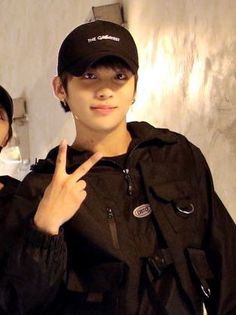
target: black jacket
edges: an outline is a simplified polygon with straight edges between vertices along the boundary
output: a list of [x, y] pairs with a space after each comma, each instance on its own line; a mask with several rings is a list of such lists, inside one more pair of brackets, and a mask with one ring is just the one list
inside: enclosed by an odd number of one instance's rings
[[8, 236], [3, 232], [5, 232], [4, 228], [6, 223], [6, 219], [9, 213], [11, 205], [12, 199], [16, 191], [16, 190], [20, 183], [20, 181], [12, 177], [8, 176], [0, 176], [0, 182], [4, 185], [2, 189], [0, 191], [0, 227], [1, 231], [0, 240], [0, 269], [1, 271], [1, 266], [3, 263], [4, 258], [6, 253], [8, 249]]
[[[35, 228], [27, 223], [24, 227], [20, 217], [14, 211], [12, 207], [12, 202], [17, 189], [20, 183], [18, 180], [9, 176], [1, 176], [0, 181], [4, 186], [0, 192], [0, 228], [1, 232], [0, 237], [0, 315], [17, 315], [26, 314], [33, 309], [33, 315], [35, 305], [37, 305], [37, 312], [45, 307], [45, 298], [49, 292], [51, 293], [59, 285], [55, 281], [64, 271], [63, 258], [66, 254], [62, 234], [54, 237], [48, 237], [39, 233]], [[60, 258], [60, 265], [57, 263], [58, 255]], [[34, 246], [30, 245], [32, 240], [34, 240]], [[38, 243], [39, 241], [40, 251], [37, 249]], [[16, 228], [16, 223], [22, 228]], [[51, 297], [47, 297], [48, 303]], [[35, 294], [37, 289], [38, 295]]]
[[[123, 166], [116, 160], [105, 158], [98, 162], [85, 177], [87, 184], [87, 197], [74, 217], [63, 226], [64, 240], [62, 236], [57, 245], [61, 250], [56, 251], [50, 244], [50, 237], [40, 233], [29, 228], [27, 235], [22, 237], [24, 248], [18, 255], [24, 255], [25, 250], [34, 261], [36, 274], [29, 268], [28, 273], [35, 277], [35, 301], [26, 309], [33, 314], [81, 314], [160, 314], [179, 315], [202, 314], [202, 303], [205, 303], [209, 315], [236, 315], [236, 232], [235, 225], [214, 190], [209, 170], [202, 153], [183, 136], [163, 129], [157, 129], [146, 123], [129, 123], [128, 127], [133, 139]], [[54, 148], [48, 155], [47, 160], [41, 160], [23, 182], [16, 197], [13, 214], [9, 219], [9, 226], [20, 235], [19, 222], [23, 222], [27, 225], [36, 209], [45, 189], [52, 177], [58, 148]], [[71, 172], [90, 156], [90, 152], [79, 152], [69, 147], [67, 159], [67, 171]], [[141, 204], [149, 204], [152, 212], [144, 218], [134, 218], [133, 209]], [[53, 250], [53, 259], [46, 260], [47, 255], [51, 255]], [[26, 285], [23, 294], [28, 294]], [[21, 269], [18, 263], [17, 272]], [[41, 255], [42, 247], [45, 255]], [[34, 289], [30, 284], [30, 291]]]
[[1, 230], [0, 237], [0, 314], [8, 314], [11, 308], [12, 299], [14, 299], [15, 293], [10, 284], [8, 278], [5, 273], [6, 256], [9, 249], [9, 240], [12, 238], [8, 234], [5, 228], [6, 224], [6, 219], [9, 213], [12, 199], [18, 186], [20, 182], [16, 179], [12, 177], [8, 176], [0, 176], [0, 183], [4, 185], [0, 192], [0, 232]]
[[[31, 223], [24, 224], [24, 222], [20, 216], [21, 212], [17, 213], [12, 206], [13, 198], [20, 183], [17, 179], [7, 176], [0, 176], [0, 181], [4, 186], [0, 192], [0, 293], [0, 315], [21, 315], [30, 313], [34, 314], [35, 305], [37, 305], [37, 312], [42, 310], [47, 307], [45, 300], [51, 301], [47, 295], [53, 293], [54, 287], [58, 288], [58, 283], [54, 280], [59, 279], [65, 268], [63, 259], [66, 255], [66, 250], [63, 239], [63, 234], [49, 238], [36, 230]], [[23, 206], [27, 205], [24, 200]]]

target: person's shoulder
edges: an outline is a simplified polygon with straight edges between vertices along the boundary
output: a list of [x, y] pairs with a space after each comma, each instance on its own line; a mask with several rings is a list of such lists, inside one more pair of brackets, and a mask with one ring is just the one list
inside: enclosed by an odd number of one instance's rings
[[191, 143], [187, 138], [186, 136], [175, 131], [171, 130], [167, 128], [162, 128], [154, 126], [147, 122], [143, 121], [137, 122], [136, 121], [128, 123], [128, 128], [135, 137], [146, 139], [151, 138], [149, 139], [156, 138], [167, 143], [173, 144], [181, 142], [182, 143], [186, 143], [191, 144]]
[[17, 179], [11, 176], [5, 175], [4, 176], [0, 176], [0, 182], [4, 184], [4, 185], [8, 185], [12, 187], [17, 188], [17, 187], [20, 183], [20, 180]]
[[13, 177], [5, 175], [6, 176], [0, 176], [0, 183], [2, 183], [3, 187], [0, 192], [1, 197], [7, 197], [14, 194], [18, 187], [21, 181]]
[[37, 173], [37, 174], [41, 173], [42, 174], [49, 174], [54, 172], [56, 163], [57, 153], [58, 155], [59, 146], [57, 146], [55, 147], [49, 151], [44, 159], [35, 159], [35, 163], [31, 165], [31, 171], [28, 175], [28, 177], [30, 177]]
[[25, 176], [21, 183], [18, 187], [16, 194], [18, 197], [22, 197], [26, 198], [30, 196], [32, 198], [43, 193], [46, 187], [51, 180], [53, 172], [54, 173], [57, 154], [58, 152], [58, 146], [48, 152], [48, 153], [44, 159], [36, 159], [34, 164], [32, 164], [30, 168], [30, 172]]
[[188, 158], [205, 163], [205, 158], [200, 148], [197, 146], [190, 140], [185, 135], [167, 128], [162, 128], [156, 127], [152, 125], [147, 122], [142, 121], [140, 122], [134, 122], [128, 123], [128, 129], [131, 131], [132, 135], [142, 141], [148, 140], [152, 140], [156, 141], [158, 148], [160, 142], [165, 146], [171, 146], [176, 155], [181, 156], [179, 155], [186, 156], [187, 160]]

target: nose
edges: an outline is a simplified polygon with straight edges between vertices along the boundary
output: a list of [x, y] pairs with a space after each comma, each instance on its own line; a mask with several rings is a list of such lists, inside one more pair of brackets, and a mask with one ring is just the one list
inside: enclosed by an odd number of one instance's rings
[[107, 87], [101, 87], [103, 88], [99, 88], [96, 92], [96, 97], [101, 100], [106, 100], [113, 97], [113, 92], [111, 88]]

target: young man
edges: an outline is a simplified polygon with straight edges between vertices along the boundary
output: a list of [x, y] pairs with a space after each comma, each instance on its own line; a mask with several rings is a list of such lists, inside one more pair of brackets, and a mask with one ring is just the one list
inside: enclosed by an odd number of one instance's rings
[[29, 225], [29, 231], [23, 238], [23, 248], [31, 258], [37, 271], [35, 275], [35, 300], [31, 308], [32, 314], [56, 314], [71, 315], [82, 314], [201, 315], [204, 302], [209, 315], [232, 315], [236, 313], [236, 283], [235, 270], [236, 234], [235, 225], [214, 191], [209, 169], [200, 151], [184, 137], [168, 130], [155, 128], [144, 122], [126, 123], [126, 114], [134, 100], [137, 80], [138, 58], [136, 46], [130, 33], [121, 26], [106, 21], [96, 21], [77, 27], [67, 36], [61, 46], [58, 59], [58, 75], [53, 81], [54, 92], [66, 111], [70, 110], [73, 114], [76, 128], [76, 138], [70, 147], [63, 141], [59, 148], [51, 150], [45, 160], [40, 160], [23, 182], [16, 197], [15, 208], [18, 217], [12, 220], [16, 225], [22, 220]]

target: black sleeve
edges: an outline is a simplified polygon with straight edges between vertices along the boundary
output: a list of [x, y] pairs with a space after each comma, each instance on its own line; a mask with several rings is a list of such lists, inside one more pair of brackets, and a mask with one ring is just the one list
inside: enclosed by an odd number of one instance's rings
[[35, 314], [45, 314], [47, 307], [54, 299], [64, 275], [66, 262], [66, 249], [62, 230], [58, 236], [50, 236], [42, 233], [31, 225], [25, 230], [21, 241], [16, 241], [16, 244], [12, 246], [5, 268], [0, 281], [0, 314], [14, 315]]
[[12, 202], [2, 230], [1, 237], [4, 245], [1, 254], [0, 297], [0, 314], [15, 315], [29, 315], [46, 314], [46, 310], [48, 306], [55, 298], [57, 292], [62, 284], [67, 262], [67, 252], [63, 230], [56, 236], [51, 236], [41, 232], [34, 227], [32, 223], [32, 219], [40, 201], [43, 195], [44, 191], [51, 179], [48, 175], [36, 175], [30, 172], [19, 186]]
[[209, 266], [213, 272], [213, 278], [210, 282], [211, 296], [205, 300], [205, 304], [208, 314], [209, 315], [231, 315], [236, 314], [236, 227], [234, 222], [216, 193], [214, 189], [211, 173], [203, 155], [197, 150], [195, 150], [195, 154], [199, 180], [199, 186], [202, 191], [202, 207], [204, 210], [204, 219], [206, 223], [206, 227], [203, 244]]

